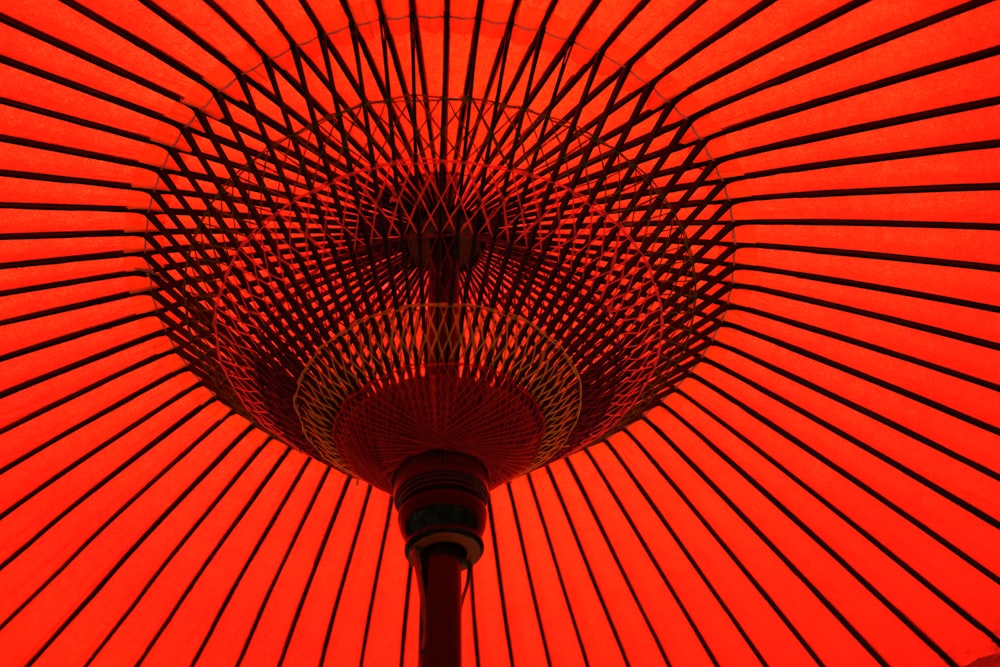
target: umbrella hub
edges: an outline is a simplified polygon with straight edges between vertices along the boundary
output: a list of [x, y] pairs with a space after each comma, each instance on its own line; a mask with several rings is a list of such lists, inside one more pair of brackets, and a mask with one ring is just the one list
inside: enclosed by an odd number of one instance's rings
[[464, 567], [474, 564], [482, 554], [482, 536], [487, 516], [486, 506], [488, 501], [487, 470], [478, 460], [468, 456], [443, 450], [432, 450], [407, 460], [395, 474], [393, 496], [398, 513], [399, 526], [406, 541], [406, 552], [411, 564], [418, 568], [429, 553], [444, 551], [454, 554]]

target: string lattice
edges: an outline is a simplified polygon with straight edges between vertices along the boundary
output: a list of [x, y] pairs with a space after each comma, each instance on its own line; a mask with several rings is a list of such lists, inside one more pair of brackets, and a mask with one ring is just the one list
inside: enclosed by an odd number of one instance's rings
[[384, 487], [394, 465], [421, 448], [461, 449], [484, 460], [495, 484], [596, 441], [652, 404], [694, 363], [719, 324], [727, 287], [725, 200], [702, 148], [689, 148], [686, 123], [667, 103], [642, 95], [643, 112], [615, 130], [585, 105], [565, 119], [485, 98], [413, 95], [374, 100], [319, 117], [306, 97], [295, 102], [311, 117], [288, 112], [284, 135], [267, 118], [246, 116], [246, 98], [269, 81], [253, 70], [213, 98], [213, 114], [200, 113], [175, 150], [175, 164], [164, 169], [146, 240], [162, 319], [193, 370], [224, 400], [278, 438], [344, 470]]

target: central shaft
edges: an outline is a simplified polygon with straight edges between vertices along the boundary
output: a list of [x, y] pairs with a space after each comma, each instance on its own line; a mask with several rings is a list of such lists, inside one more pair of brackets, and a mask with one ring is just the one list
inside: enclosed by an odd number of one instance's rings
[[421, 626], [420, 667], [460, 667], [461, 661], [462, 570], [465, 569], [463, 555], [449, 544], [426, 549], [421, 556], [422, 587], [423, 592]]

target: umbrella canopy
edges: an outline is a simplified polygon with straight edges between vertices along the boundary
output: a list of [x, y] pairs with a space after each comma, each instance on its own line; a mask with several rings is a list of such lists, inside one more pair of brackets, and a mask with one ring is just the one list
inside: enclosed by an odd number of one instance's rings
[[[367, 210], [397, 210], [400, 230], [428, 202], [464, 202], [493, 220], [533, 216], [567, 247], [583, 248], [590, 284], [655, 284], [656, 300], [600, 301], [581, 331], [614, 331], [623, 345], [605, 422], [593, 421], [569, 455], [492, 490], [482, 556], [466, 581], [464, 665], [990, 664], [1000, 650], [1000, 36], [1000, 3], [985, 0], [522, 2], [235, 0], [54, 0], [0, 6], [0, 656], [4, 665], [417, 664], [421, 586], [408, 565], [389, 495], [330, 467], [282, 421], [295, 406], [269, 411], [286, 389], [274, 368], [248, 380], [266, 361], [293, 359], [309, 296], [264, 340], [239, 327], [254, 306], [226, 289], [306, 283], [283, 258], [298, 237], [253, 234], [285, 216], [350, 226]], [[535, 261], [538, 302], [571, 280], [557, 261]], [[348, 350], [329, 354], [317, 392], [325, 392]], [[469, 256], [475, 244], [455, 241], [454, 256]], [[582, 335], [590, 350], [609, 343]]]

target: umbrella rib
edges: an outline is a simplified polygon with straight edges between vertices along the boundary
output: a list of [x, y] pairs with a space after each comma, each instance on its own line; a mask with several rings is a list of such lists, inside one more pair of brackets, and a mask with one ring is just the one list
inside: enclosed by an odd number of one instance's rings
[[[277, 507], [265, 525], [229, 587], [224, 598], [219, 604], [192, 660], [192, 664], [197, 664], [231, 602], [233, 597], [275, 525], [282, 512], [288, 505], [290, 499], [298, 487], [312, 459], [301, 460], [297, 473], [285, 492]], [[321, 483], [317, 483], [310, 500], [297, 524], [296, 536], [301, 528], [321, 488]], [[241, 656], [245, 653], [252, 637], [252, 632], [244, 640]], [[285, 558], [294, 543], [294, 537], [285, 549]], [[263, 604], [258, 609], [258, 614], [263, 612]], [[208, 564], [211, 560], [210, 556], [204, 563]]]
[[[442, 50], [440, 64], [441, 97], [444, 101], [450, 99], [451, 57], [451, 0], [445, 0], [441, 17], [443, 25], [442, 32]], [[442, 103], [440, 110], [440, 128], [439, 157], [443, 159], [450, 157], [448, 147], [448, 131], [449, 115], [447, 105]]]
[[[821, 548], [844, 570], [899, 620], [930, 649], [947, 662], [950, 658], [947, 653], [907, 616], [893, 604], [889, 600], [878, 588], [865, 578], [841, 555], [773, 494], [757, 479], [736, 463], [716, 445], [711, 443], [702, 432], [670, 406], [664, 405], [665, 409], [710, 449], [724, 461], [771, 504]], [[709, 475], [683, 455], [684, 459], [706, 480]], [[836, 607], [833, 602], [829, 601], [830, 607]], [[860, 636], [860, 629], [855, 633]], [[852, 634], [856, 631], [852, 628]]]
[[[788, 199], [805, 199], [835, 197], [847, 197], [887, 195], [918, 194], [994, 191], [1000, 190], [1000, 182], [980, 182], [978, 183], [954, 183], [938, 184], [843, 188], [805, 190], [801, 191], [779, 192], [731, 198], [730, 202], [734, 205], [763, 201], [776, 201]], [[763, 247], [768, 244], [753, 244], [757, 247]]]
[[43, 43], [48, 44], [72, 56], [122, 78], [137, 84], [150, 91], [176, 102], [181, 100], [181, 95], [114, 63], [64, 41], [0, 12], [0, 24], [6, 25]]
[[138, 322], [146, 318], [149, 314], [132, 314], [104, 322], [66, 335], [48, 339], [35, 344], [14, 350], [0, 356], [0, 364], [25, 355], [61, 345], [122, 326]]
[[[272, 89], [275, 91], [274, 100], [281, 114], [284, 127], [284, 134], [291, 139], [288, 143], [296, 160], [302, 165], [306, 164], [305, 156], [302, 151], [303, 135], [296, 132], [291, 116], [290, 107], [281, 96], [281, 89], [275, 75], [276, 66], [269, 61], [264, 61], [263, 68], [266, 72]], [[284, 166], [275, 153], [273, 147], [269, 144], [268, 151], [273, 161], [279, 178], [284, 188], [284, 194], [289, 200], [293, 209], [298, 210], [293, 187], [292, 178], [286, 175]], [[316, 184], [309, 169], [300, 168], [293, 173], [305, 180], [305, 186], [309, 192], [308, 196], [316, 210], [320, 210], [316, 197]], [[302, 92], [303, 96], [309, 98], [306, 105], [309, 116], [309, 126], [318, 127], [316, 112], [318, 101]], [[325, 151], [318, 151], [323, 162], [322, 170], [329, 172], [331, 168]], [[297, 65], [302, 65], [296, 49], [291, 49]]]
[[94, 282], [115, 281], [132, 278], [148, 278], [149, 272], [143, 269], [120, 271], [110, 271], [106, 273], [79, 276], [69, 279], [64, 279], [37, 283], [16, 288], [0, 289], [0, 298], [69, 287], [74, 287]]
[[645, 423], [656, 432], [702, 481], [711, 488], [716, 495], [754, 534], [810, 592], [823, 606], [876, 662], [883, 665], [888, 665], [885, 659], [844, 614], [792, 560], [789, 556], [780, 549], [761, 527], [746, 514], [729, 494], [725, 493], [716, 481], [696, 464], [681, 447], [667, 436], [660, 426], [647, 419]]
[[11, 68], [79, 92], [112, 104], [166, 124], [178, 130], [181, 130], [181, 123], [153, 109], [111, 94], [73, 80], [22, 62], [8, 56], [0, 55], [0, 63]]
[[[139, 360], [127, 366], [96, 380], [69, 394], [40, 407], [23, 417], [0, 428], [0, 434], [7, 433], [38, 418], [46, 412], [58, 408], [99, 388], [105, 387], [111, 382], [121, 378], [145, 366], [166, 358], [172, 355], [172, 351], [163, 351], [156, 354]], [[176, 369], [170, 373], [149, 383], [112, 404], [92, 414], [6, 464], [0, 467], [0, 475], [4, 474], [73, 432], [124, 406], [155, 386], [171, 378], [179, 376], [184, 372], [180, 369]]]
[[[128, 30], [123, 26], [107, 19], [76, 0], [59, 0], [64, 4], [93, 22], [162, 62], [184, 76], [203, 85], [208, 85], [197, 71]], [[177, 28], [176, 22], [168, 15], [156, 11], [155, 5], [150, 7], [151, 3], [144, 0], [138, 0], [144, 5], [173, 27]], [[225, 62], [216, 51], [200, 43], [198, 44], [221, 62]], [[160, 93], [179, 101], [183, 100], [182, 96], [168, 89], [166, 93]], [[141, 81], [135, 81], [149, 89], [159, 93], [158, 88]]]
[[573, 536], [575, 544], [587, 571], [593, 589], [600, 603], [602, 610], [615, 639], [617, 647], [623, 660], [628, 661], [626, 652], [617, 628], [613, 622], [605, 599], [598, 585], [594, 571], [590, 564], [568, 507], [550, 466], [546, 466], [544, 469], [554, 492], [559, 502], [560, 507]]
[[[407, 568], [407, 576], [405, 590], [403, 596], [403, 615], [400, 636], [400, 667], [404, 667], [407, 654], [406, 647], [409, 625], [409, 612], [412, 605], [411, 598], [414, 590], [412, 584], [414, 573], [414, 568]], [[472, 593], [472, 571], [470, 567], [467, 574], [469, 578], [470, 597], [473, 598], [470, 604], [474, 609], [474, 596]], [[472, 612], [472, 636], [476, 637], [476, 621], [475, 614]], [[478, 666], [478, 645], [476, 651]]]
[[[249, 498], [220, 537], [210, 552], [204, 559], [201, 564], [170, 609], [166, 617], [147, 644], [136, 664], [141, 664], [147, 660], [150, 653], [168, 627], [178, 611], [223, 546], [237, 527], [260, 497], [261, 492], [274, 478], [275, 473], [282, 465], [288, 457], [291, 450], [285, 449], [277, 458], [266, 473], [257, 484]], [[185, 542], [190, 533], [185, 536]], [[176, 549], [170, 556], [176, 554]]]
[[357, 552], [357, 544], [364, 524], [364, 520], [371, 497], [373, 487], [369, 486], [365, 492], [364, 500], [356, 524], [353, 537], [349, 548], [346, 562], [339, 583], [332, 610], [329, 615], [329, 621], [322, 646], [320, 664], [326, 664], [328, 652], [332, 637], [333, 628], [346, 583], [348, 574], [354, 557]]
[[500, 602], [500, 609], [503, 619], [503, 626], [506, 640], [507, 654], [509, 660], [513, 665], [514, 659], [514, 655], [513, 646], [510, 633], [510, 625], [508, 613], [508, 607], [503, 582], [503, 575], [497, 542], [496, 525], [492, 502], [487, 505], [488, 517], [488, 523], [491, 533], [491, 540], [497, 580], [497, 585]]
[[[32, 601], [57, 579], [73, 562], [81, 554], [146, 492], [157, 482], [163, 478], [199, 445], [233, 413], [219, 418], [211, 424], [186, 447], [169, 461], [148, 481], [125, 501], [59, 565], [33, 593], [20, 604], [4, 623], [5, 624], [30, 605]], [[143, 542], [162, 522], [186, 494], [182, 493], [175, 502], [157, 517], [146, 531], [115, 563], [98, 583], [50, 635], [30, 659], [29, 663], [38, 660], [93, 600]], [[206, 409], [210, 404], [206, 403], [189, 413], [186, 418]], [[173, 426], [170, 431], [180, 427], [184, 419]], [[153, 447], [146, 447], [142, 453], [148, 453]], [[211, 464], [203, 474], [212, 468]]]
[[[989, 423], [912, 391], [840, 362], [835, 361], [809, 349], [783, 341], [779, 338], [761, 333], [740, 325], [732, 324], [731, 328], [768, 342], [879, 387], [899, 396], [904, 397], [980, 429], [995, 435], [1000, 434], [1000, 427]], [[854, 409], [882, 422], [897, 431], [915, 439], [974, 470], [1000, 482], [1000, 473], [992, 471], [986, 466], [963, 456], [943, 445], [918, 434], [887, 418], [876, 411], [852, 404]], [[835, 394], [824, 387], [821, 391], [831, 395]], [[738, 308], [747, 312], [753, 312], [753, 309]]]
[[24, 390], [37, 386], [46, 381], [59, 376], [70, 371], [79, 369], [92, 363], [103, 360], [117, 353], [158, 338], [162, 335], [162, 331], [158, 330], [137, 337], [133, 339], [113, 346], [73, 361], [51, 371], [33, 377], [11, 386], [4, 388], [0, 393], [0, 399], [5, 398]]
[[555, 569], [564, 605], [573, 627], [574, 634], [586, 667], [590, 666], [588, 655], [587, 646], [583, 639], [570, 599], [562, 571], [559, 567], [554, 545], [548, 527], [544, 512], [536, 490], [533, 475], [528, 475], [527, 479], [531, 493], [536, 513], [542, 526], [546, 541], [547, 551]]
[[[1000, 475], [979, 462], [970, 459], [890, 419], [879, 412], [862, 406], [841, 396], [828, 388], [812, 382], [727, 343], [718, 342], [717, 345], [746, 358], [848, 407], [857, 412], [880, 422], [899, 433], [919, 442], [936, 451], [995, 481], [1000, 480]], [[817, 354], [742, 326], [731, 324], [732, 328], [843, 372], [902, 396], [918, 400], [891, 385], [850, 367], [835, 363]], [[952, 500], [995, 527], [1000, 527], [1000, 521], [956, 496], [949, 496]], [[990, 433], [997, 433], [997, 428], [991, 425], [981, 426], [974, 420], [963, 413], [951, 414], [925, 399], [920, 401], [929, 407], [960, 419]], [[947, 495], [944, 490], [932, 485], [931, 487], [940, 493]], [[716, 364], [706, 359], [706, 363]], [[910, 470], [904, 467], [900, 470]]]
[[[658, 81], [668, 76], [699, 53], [725, 37], [736, 29], [742, 26], [775, 3], [776, 0], [759, 0], [758, 2], [708, 36], [671, 62], [660, 69], [656, 79]], [[674, 102], [679, 101], [680, 95]], [[664, 38], [670, 36], [665, 34]]]
[[719, 68], [683, 89], [674, 96], [675, 102], [682, 100], [694, 92], [739, 70], [764, 56], [768, 55], [780, 48], [793, 43], [797, 40], [818, 29], [832, 23], [837, 19], [869, 3], [871, 0], [852, 0], [789, 32], [748, 53], [743, 57]]
[[301, 535], [303, 529], [308, 519], [314, 512], [317, 501], [327, 482], [334, 477], [330, 476], [331, 468], [325, 468], [301, 520], [297, 525], [295, 532], [288, 545], [269, 585], [263, 601], [259, 606], [236, 664], [243, 664], [245, 657], [259, 626], [260, 622], [277, 587], [277, 583], [281, 575], [285, 570], [292, 552]]
[[[161, 562], [159, 566], [144, 584], [141, 591], [135, 595], [127, 609], [120, 614], [112, 627], [87, 659], [85, 665], [90, 665], [110, 641], [116, 636], [117, 632], [130, 615], [140, 604], [154, 583], [162, 574], [174, 557], [178, 553], [211, 513], [220, 499], [235, 485], [242, 475], [265, 449], [266, 439], [246, 452], [247, 456], [240, 467], [217, 494], [215, 502], [208, 504]], [[156, 520], [116, 566], [111, 571], [107, 576], [108, 581], [114, 572], [123, 565], [125, 561], [163, 522], [217, 467], [228, 455], [239, 450], [239, 445], [253, 430], [253, 426], [247, 426], [240, 434], [232, 438], [222, 450], [198, 475]], [[106, 585], [107, 581], [102, 581], [98, 589]]]
[[[916, 255], [816, 246], [810, 246], [761, 242], [740, 243], [741, 247], [813, 254], [897, 262], [973, 270], [995, 273], [1000, 271], [1000, 264], [943, 258], [921, 255]], [[1000, 183], [990, 188], [1000, 190]], [[955, 186], [963, 189], [968, 186]], [[801, 193], [792, 193], [796, 195]]]
[[[984, 5], [988, 4], [993, 0], [972, 0], [961, 5], [956, 6], [840, 51], [789, 71], [703, 107], [691, 115], [691, 120], [695, 120], [758, 93], [791, 81], [871, 49]], [[726, 127], [705, 137], [711, 139], [817, 106], [844, 99], [861, 93], [867, 92], [990, 57], [998, 50], [990, 48], [953, 58], [836, 92], [815, 98], [809, 101], [757, 116]]]
[[[573, 47], [579, 45], [577, 40], [587, 22], [599, 8], [599, 0], [593, 0], [580, 15], [575, 25], [563, 40], [559, 50], [549, 58], [549, 64], [538, 78], [532, 90], [532, 83], [535, 79], [534, 72], [541, 54], [541, 48], [534, 48], [535, 54], [531, 67], [532, 73], [525, 83], [525, 96], [522, 107], [527, 109], [543, 89], [556, 69], [562, 67], [559, 63], [565, 61]], [[596, 74], [595, 63], [607, 57], [607, 51], [610, 46], [620, 35], [630, 21], [634, 18], [649, 4], [649, 0], [640, 0], [608, 32], [608, 37], [599, 45], [593, 49], [590, 61], [566, 82], [565, 92], [573, 87], [588, 70], [591, 80]], [[555, 5], [550, 3], [545, 17], [538, 29], [536, 41], [532, 47], [539, 47], [546, 34], [546, 27], [553, 13]], [[562, 99], [564, 95], [557, 85], [551, 99], [540, 111], [544, 114]], [[586, 91], [580, 95], [582, 100], [586, 99]], [[592, 81], [584, 89], [589, 90]], [[605, 80], [610, 81], [613, 76]]]
[[[677, 15], [671, 22], [643, 44], [638, 46], [628, 63], [620, 69], [629, 70], [640, 58], [665, 39], [679, 26], [705, 4], [707, 0], [695, 0]], [[545, 109], [549, 109], [558, 104], [577, 84], [588, 71], [591, 77], [597, 75], [593, 64], [589, 64], [579, 69], [575, 75], [568, 80], [563, 88], [553, 91], [551, 99]], [[588, 83], [586, 88], [580, 95], [579, 107], [589, 104], [609, 86], [618, 75], [608, 75], [595, 89], [590, 90], [592, 82]], [[595, 50], [590, 62], [595, 64], [598, 59], [606, 57], [607, 50], [624, 29], [624, 23], [620, 22], [612, 31], [613, 35]], [[607, 113], [612, 113], [631, 101], [633, 97], [643, 94], [637, 90], [624, 97], [619, 103], [609, 102], [606, 108]], [[689, 52], [688, 58], [704, 48], [706, 44], [724, 34], [727, 28], [723, 27]], [[668, 65], [653, 79], [647, 82], [647, 86], [653, 86], [667, 75], [671, 69]], [[774, 0], [764, 0], [748, 10], [747, 13], [758, 13]], [[575, 33], [567, 38], [566, 43], [571, 44]], [[582, 20], [578, 25], [575, 32], [579, 32], [583, 26]], [[549, 68], [554, 66], [555, 58]], [[675, 61], [674, 66], [681, 64]]]
[[[843, 521], [929, 591], [936, 597], [992, 641], [1000, 643], [1000, 638], [916, 569], [901, 558], [845, 512], [837, 507], [831, 500], [804, 481], [776, 458], [757, 445], [747, 436], [740, 432], [730, 423], [687, 392], [679, 390], [680, 394], [744, 444], [794, 482], [800, 489], [804, 491]], [[750, 482], [756, 486], [757, 482], [733, 461], [721, 449], [702, 438], [708, 446]], [[853, 569], [845, 566], [866, 588], [870, 588], [875, 595], [881, 599], [881, 595], [873, 585], [860, 577]], [[908, 625], [912, 623], [902, 612], [893, 606], [892, 611]], [[722, 390], [698, 378], [706, 386], [723, 395]], [[831, 555], [839, 561], [842, 559], [830, 549]]]
[[138, 232], [129, 232], [119, 228], [80, 230], [67, 231], [54, 229], [46, 231], [34, 229], [30, 231], [0, 231], [0, 241], [11, 240], [67, 240], [101, 238], [115, 238], [130, 237], [141, 238], [142, 234]]
[[881, 153], [803, 163], [745, 173], [727, 178], [726, 183], [734, 183], [772, 176], [843, 167], [856, 166], [875, 163], [882, 163], [900, 160], [955, 154], [965, 152], [1000, 148], [1000, 140], [983, 140], [956, 144], [944, 144], [936, 146]]
[[809, 227], [816, 226], [878, 228], [883, 227], [891, 229], [919, 229], [973, 231], [1000, 231], [1000, 223], [994, 222], [987, 222], [952, 220], [880, 220], [857, 218], [778, 218], [768, 219], [747, 217], [740, 220], [738, 225], [751, 227], [759, 225], [780, 227], [787, 226], [802, 226]]
[[[1000, 392], [1000, 384], [945, 366], [846, 334], [795, 319], [748, 306], [734, 306], [730, 307], [739, 310], [843, 342], [922, 367], [989, 390]], [[996, 428], [978, 420], [971, 421], [969, 416], [946, 406], [936, 407], [936, 402], [933, 407], [986, 430]], [[914, 400], [924, 401], [923, 397]]]
[[[177, 403], [196, 389], [198, 385], [192, 385], [174, 394], [166, 401], [135, 420], [109, 438], [98, 444], [84, 455], [71, 462], [62, 469], [41, 483], [29, 492], [0, 512], [0, 520], [9, 516], [66, 475], [75, 470], [154, 415]], [[76, 507], [110, 480], [114, 474], [119, 473], [144, 454], [152, 445], [148, 445], [130, 456], [125, 462], [118, 465], [113, 472], [91, 488], [19, 546], [0, 565], [0, 569], [5, 568]], [[207, 405], [211, 401], [205, 400], [188, 413], [193, 414]], [[181, 426], [179, 421], [168, 431], [172, 431]], [[0, 623], [0, 629], [9, 622], [9, 618]], [[163, 438], [158, 436], [154, 443]]]
[[544, 652], [546, 664], [552, 665], [552, 659], [538, 602], [534, 579], [532, 575], [519, 514], [511, 485], [507, 484], [506, 489], [518, 538], [518, 543], [531, 594], [532, 605]]
[[[670, 475], [665, 471], [659, 462], [627, 426], [623, 432], [657, 471], [663, 481], [667, 483], [705, 530], [709, 532], [733, 563], [795, 638], [818, 666], [824, 664], [815, 650], [806, 640], [800, 631], [744, 563], [737, 556], [730, 545], [726, 542]], [[643, 422], [656, 430], [652, 422], [644, 418]], [[629, 466], [624, 465], [635, 479], [634, 473]], [[657, 431], [662, 441], [667, 442], [663, 434]], [[650, 500], [650, 504], [656, 508], [656, 504]], [[659, 510], [657, 514], [663, 518]], [[645, 495], [645, 488], [641, 487]]]
[[[142, 251], [126, 251], [118, 250], [114, 251], [97, 252], [39, 258], [28, 260], [17, 260], [6, 262], [0, 262], [0, 270], [20, 269], [74, 263], [72, 264], [113, 259], [142, 257]], [[0, 205], [0, 210], [10, 206], [6, 205]], [[106, 210], [113, 212], [109, 209], [88, 209], [92, 210]]]
[[[952, 330], [858, 307], [787, 291], [760, 285], [746, 284], [739, 284], [740, 288], [792, 299], [801, 302], [841, 311], [897, 325], [906, 328], [927, 333], [989, 349], [1000, 349], [1000, 343]], [[958, 304], [986, 312], [995, 312], [993, 307], [985, 307], [974, 302], [965, 302]], [[826, 276], [816, 275], [814, 279], [822, 279]], [[811, 277], [812, 274], [805, 274], [800, 277]]]
[[[716, 164], [723, 164], [730, 161], [813, 143], [891, 128], [896, 128], [900, 126], [989, 108], [1000, 105], [1000, 96], [991, 96], [972, 101], [906, 113], [802, 135], [793, 138], [767, 143], [716, 157]], [[897, 221], [885, 220], [884, 224], [892, 224]], [[747, 224], [751, 220], [741, 220], [741, 224]]]
[[62, 112], [0, 95], [0, 105], [6, 106], [38, 115], [42, 117], [73, 124], [85, 128], [113, 135], [122, 138], [155, 145], [162, 146], [144, 134], [102, 123], [66, 112]]
[[[904, 73], [854, 87], [764, 114], [721, 129], [704, 137], [708, 141], [753, 127], [760, 124], [777, 120], [792, 115], [870, 92], [890, 87], [897, 84], [953, 69], [982, 60], [986, 60], [1000, 55], [1000, 47], [991, 47], [963, 56], [918, 68]], [[893, 125], [896, 118], [906, 118], [917, 114], [907, 114], [902, 116], [871, 122], [874, 127], [880, 127], [879, 123], [886, 123], [886, 127]], [[968, 103], [973, 108], [979, 108], [976, 101]], [[840, 136], [840, 130], [831, 130], [834, 136]], [[930, 114], [938, 109], [919, 112]], [[691, 118], [702, 113], [693, 114]]]
[[[617, 569], [630, 593], [632, 600], [642, 616], [646, 628], [656, 644], [663, 660], [669, 665], [670, 661], [660, 638], [653, 628], [646, 610], [640, 601], [634, 587], [623, 566], [618, 551], [614, 546], [597, 511], [581, 479], [572, 460], [567, 458], [565, 462], [591, 514], [616, 565]], [[704, 643], [703, 639], [682, 607], [682, 611], [687, 619], [691, 628], [695, 632], [713, 663], [718, 666], [719, 664], [713, 653]]]
[[385, 548], [388, 540], [388, 532], [390, 527], [393, 508], [393, 503], [387, 503], [385, 524], [383, 528], [376, 565], [373, 584], [372, 585], [372, 594], [369, 599], [365, 622], [365, 627], [362, 639], [361, 650], [359, 660], [359, 664], [363, 665], [365, 662], [365, 655], [369, 640], [376, 597], [380, 574], [384, 563]]
[[[115, 205], [74, 203], [40, 202], [7, 201], [0, 203], [0, 210], [33, 210], [51, 212], [91, 212], [114, 213], [121, 214], [135, 212], [126, 205]], [[124, 254], [119, 252], [117, 256], [121, 256]]]
[[[138, 160], [101, 152], [13, 135], [7, 134], [0, 134], [0, 142], [41, 150], [58, 154], [94, 160], [112, 164], [154, 171], [158, 170], [159, 165], [150, 165]], [[21, 170], [2, 170], [4, 175], [12, 175], [19, 178], [31, 178], [33, 172]], [[67, 182], [93, 183], [97, 184], [106, 183], [117, 183], [113, 181], [101, 181], [97, 179], [81, 179]], [[40, 177], [53, 177], [56, 175], [40, 173]], [[149, 144], [149, 139], [143, 137], [141, 141]], [[128, 183], [129, 189], [138, 189]], [[84, 230], [81, 234], [93, 233]], [[117, 184], [109, 187], [119, 187]]]
[[[80, 301], [72, 302], [10, 317], [5, 319], [0, 319], [0, 327], [66, 314], [96, 306], [105, 305], [125, 300], [134, 294], [130, 292], [118, 292]], [[87, 334], [99, 331], [103, 328], [111, 328], [126, 323], [137, 321], [152, 315], [152, 313], [132, 313], [104, 321], [99, 324], [62, 334], [53, 338], [36, 342], [0, 355], [0, 362], [23, 354], [27, 352], [41, 349], [82, 337]]]
[[[774, 344], [807, 358], [817, 361], [829, 367], [860, 379], [887, 390], [897, 395], [925, 405], [930, 408], [983, 430], [994, 435], [1000, 435], [1000, 427], [944, 404], [849, 365], [836, 361], [819, 353], [798, 345], [793, 345], [780, 339], [743, 326], [734, 324], [732, 328]], [[996, 480], [1000, 480], [1000, 474], [995, 473], [983, 464], [964, 458], [955, 459], [973, 469]], [[925, 444], [953, 457], [958, 457], [942, 445], [926, 440]], [[898, 431], [920, 440], [914, 432], [906, 431], [892, 421], [884, 422]], [[877, 411], [871, 410], [869, 415], [876, 415]], [[746, 312], [751, 312], [750, 308], [742, 309]]]
[[326, 552], [330, 537], [343, 505], [344, 500], [351, 485], [351, 478], [343, 477], [340, 492], [325, 529], [322, 540], [317, 550], [304, 588], [304, 592], [300, 597], [287, 634], [283, 643], [281, 653], [276, 664], [283, 665], [300, 619], [305, 603], [308, 591], [312, 589], [312, 585], [323, 557]]
[[[699, 375], [699, 381], [709, 386], [756, 419], [809, 453], [868, 493], [978, 571], [993, 582], [1000, 584], [1000, 578], [937, 532], [859, 478], [853, 475], [814, 448], [743, 402]], [[717, 368], [804, 416], [860, 449], [880, 460], [884, 463], [957, 505], [988, 524], [997, 524], [995, 520], [957, 497], [949, 491], [935, 484], [869, 445], [805, 410], [800, 409], [790, 403], [787, 398], [771, 391], [732, 370], [706, 359], [705, 363]], [[759, 360], [748, 357], [752, 362], [763, 363]], [[736, 348], [728, 348], [736, 353]], [[831, 394], [828, 398], [837, 398]]]
[[[386, 99], [393, 99], [391, 88], [393, 82], [400, 87], [400, 95], [405, 99], [413, 99], [414, 93], [407, 86], [407, 77], [400, 49], [389, 26], [388, 18], [383, 0], [376, 0], [380, 33], [380, 43], [382, 51], [382, 70], [385, 74], [385, 79], [381, 86], [385, 93]], [[390, 75], [391, 70], [389, 64], [391, 58], [394, 76]], [[390, 136], [390, 143], [395, 143]], [[475, 46], [475, 37], [472, 42]], [[485, 0], [477, 0], [481, 3]]]
[[[550, 3], [546, 8], [537, 27], [532, 28], [534, 34], [520, 61], [515, 65], [510, 78], [506, 83], [507, 93], [500, 100], [501, 81], [497, 79], [497, 100], [499, 106], [510, 106], [515, 92], [521, 85], [524, 89], [524, 97], [517, 107], [520, 111], [516, 125], [520, 126], [530, 101], [538, 93], [532, 94], [531, 85], [533, 74], [529, 74], [527, 80], [523, 80], [526, 69], [532, 71], [540, 56], [541, 44], [547, 34], [546, 30], [555, 10], [555, 5]], [[580, 13], [576, 23], [559, 48], [550, 58], [551, 63], [544, 79], [555, 69], [557, 63], [565, 57], [572, 46], [574, 38], [580, 33], [586, 22], [597, 9], [599, 0], [591, 0]], [[511, 15], [511, 24], [514, 25], [513, 9]], [[559, 98], [553, 94], [553, 103]], [[585, 71], [581, 67], [580, 76]]]
[[[627, 467], [620, 453], [606, 442], [605, 447], [616, 459], [620, 467], [630, 478], [634, 486], [643, 496], [649, 508], [656, 514], [662, 525], [710, 593], [761, 665], [766, 665], [767, 661], [731, 608], [725, 601], [674, 528], [664, 515], [662, 511], [636, 477], [633, 471]], [[661, 566], [655, 559], [652, 550], [636, 525], [633, 518], [608, 478], [603, 467], [598, 464], [591, 447], [585, 451], [619, 508], [643, 546], [666, 586], [682, 611], [706, 652], [717, 665], [717, 660], [707, 643], [701, 630], [695, 622]]]

